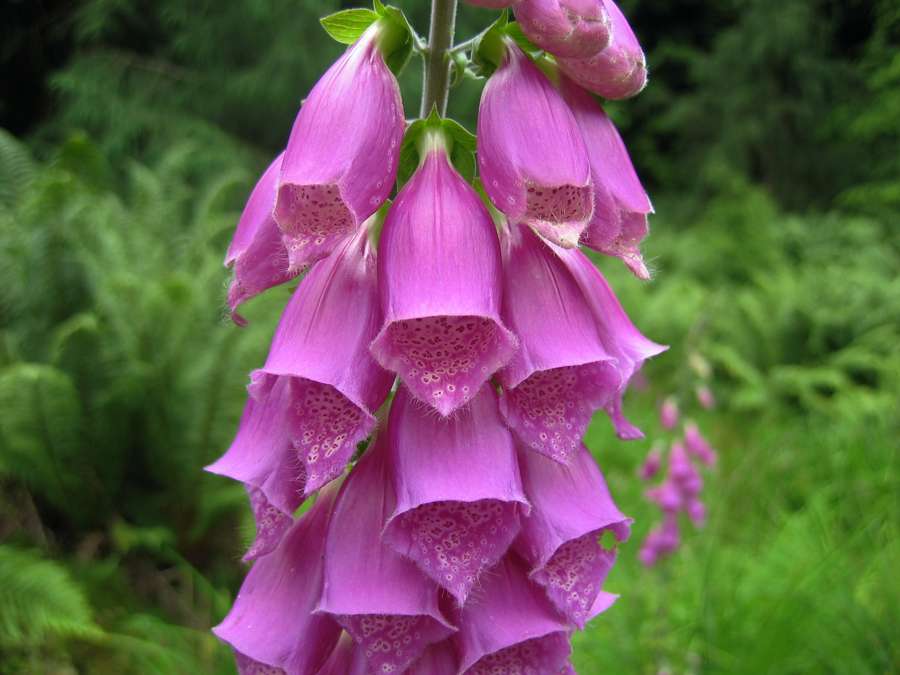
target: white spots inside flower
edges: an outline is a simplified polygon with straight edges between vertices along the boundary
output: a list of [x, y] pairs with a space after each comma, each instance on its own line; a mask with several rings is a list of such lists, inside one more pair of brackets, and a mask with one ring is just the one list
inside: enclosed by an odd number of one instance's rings
[[470, 502], [443, 501], [426, 504], [401, 514], [391, 525], [391, 537], [400, 539], [406, 544], [402, 547], [427, 575], [458, 599], [463, 602], [482, 572], [496, 564], [505, 553], [519, 529], [519, 523], [516, 504], [489, 499]]
[[481, 659], [467, 671], [465, 675], [541, 675], [545, 673], [557, 672], [559, 667], [554, 664], [558, 659], [554, 653], [555, 642], [546, 638], [534, 638], [490, 654]]
[[442, 638], [445, 634], [443, 628], [432, 618], [422, 615], [409, 616], [403, 615], [376, 615], [356, 615], [336, 617], [340, 625], [350, 634], [363, 650], [369, 664], [374, 671], [385, 673], [402, 672], [419, 656], [428, 644]]
[[258, 662], [243, 654], [235, 650], [235, 656], [238, 674], [241, 675], [287, 675], [283, 669]]
[[[589, 186], [576, 186], [568, 184], [559, 186], [545, 186], [533, 184], [526, 184], [526, 200], [525, 220], [536, 227], [539, 231], [550, 239], [564, 246], [572, 247], [577, 244], [578, 237], [589, 221], [592, 213], [592, 192]], [[549, 227], [541, 227], [545, 222]]]
[[342, 199], [337, 185], [299, 185], [285, 184], [279, 190], [274, 216], [284, 232], [284, 243], [288, 251], [291, 271], [295, 272], [330, 252], [337, 244], [351, 234], [355, 228], [354, 217]]
[[291, 407], [288, 423], [288, 434], [299, 458], [306, 466], [307, 484], [310, 490], [328, 482], [342, 473], [355, 449], [356, 443], [366, 435], [364, 427], [365, 413], [331, 385], [300, 378], [291, 378]]
[[507, 420], [516, 435], [531, 448], [556, 461], [565, 463], [568, 456], [578, 448], [593, 414], [603, 398], [601, 373], [598, 364], [588, 364], [584, 366], [571, 366], [543, 371], [537, 371], [517, 386], [506, 391], [510, 406], [514, 411]]
[[292, 518], [270, 504], [261, 490], [255, 488], [250, 491], [250, 500], [257, 527], [257, 532], [254, 542], [244, 557], [244, 561], [251, 561], [274, 550], [280, 541], [284, 533], [293, 522]]
[[598, 540], [600, 532], [595, 531], [569, 541], [559, 547], [543, 569], [534, 576], [546, 589], [553, 602], [578, 626], [583, 626], [589, 612], [601, 589], [602, 584], [612, 564], [612, 554], [603, 550]]
[[471, 316], [438, 316], [396, 321], [389, 327], [401, 378], [418, 398], [427, 402], [450, 398], [455, 408], [469, 400], [471, 393], [477, 391], [485, 378], [485, 372], [489, 375], [498, 367], [496, 354], [500, 338], [497, 325], [491, 318]]

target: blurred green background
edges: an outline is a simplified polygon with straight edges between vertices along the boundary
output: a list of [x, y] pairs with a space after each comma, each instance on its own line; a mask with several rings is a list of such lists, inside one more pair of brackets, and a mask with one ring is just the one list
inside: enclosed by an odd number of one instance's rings
[[[645, 248], [655, 279], [648, 285], [631, 278], [617, 259], [597, 260], [639, 329], [672, 349], [645, 366], [647, 389], [628, 393], [625, 413], [648, 434], [646, 440], [621, 444], [599, 414], [588, 437], [620, 508], [636, 521], [606, 587], [623, 597], [574, 640], [580, 675], [682, 673], [900, 673], [900, 273], [900, 3], [896, 0], [623, 0], [622, 5], [649, 56], [650, 84], [636, 99], [609, 104], [657, 210]], [[261, 364], [289, 291], [277, 288], [245, 306], [250, 328], [239, 329], [226, 320], [224, 254], [245, 200], [259, 174], [284, 145], [301, 100], [342, 49], [319, 28], [317, 17], [352, 4], [327, 0], [4, 0], [0, 13], [0, 673], [234, 673], [231, 655], [207, 630], [225, 615], [247, 568], [238, 561], [254, 530], [243, 486], [201, 471], [227, 449], [242, 411], [248, 372]], [[639, 542], [658, 518], [634, 472], [653, 442], [668, 439], [656, 420], [658, 402], [673, 394], [721, 453], [718, 466], [706, 474], [709, 526], [683, 530], [684, 548], [650, 571], [636, 561]], [[480, 83], [468, 80], [452, 92], [450, 114], [474, 131]], [[469, 38], [497, 13], [462, 5], [457, 38]], [[407, 111], [418, 111], [421, 65], [413, 61], [402, 82]], [[428, 30], [426, 1], [398, 1], [421, 34]], [[694, 388], [705, 381], [718, 401], [706, 411], [694, 401]], [[712, 367], [704, 381], [688, 363], [700, 356]]]

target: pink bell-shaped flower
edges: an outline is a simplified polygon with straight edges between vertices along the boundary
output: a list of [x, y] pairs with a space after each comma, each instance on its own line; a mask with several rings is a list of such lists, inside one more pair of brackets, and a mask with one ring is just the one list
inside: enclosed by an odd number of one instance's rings
[[455, 629], [445, 620], [438, 607], [438, 587], [423, 574], [414, 562], [402, 556], [383, 543], [381, 533], [388, 518], [395, 512], [396, 502], [390, 474], [390, 460], [386, 434], [380, 433], [375, 439], [345, 481], [332, 515], [325, 545], [325, 571], [323, 593], [317, 611], [329, 614], [352, 636], [362, 650], [372, 670], [378, 673], [400, 673], [419, 657], [428, 645], [446, 639]]
[[622, 397], [629, 380], [641, 366], [644, 360], [664, 351], [668, 348], [652, 342], [640, 333], [626, 314], [605, 278], [585, 254], [578, 250], [566, 251], [557, 251], [558, 256], [576, 280], [591, 309], [597, 330], [605, 351], [613, 358], [620, 380], [619, 387], [608, 403], [604, 406], [616, 430], [617, 436], [623, 440], [631, 440], [644, 437], [642, 433], [625, 419], [622, 413]]
[[569, 640], [570, 628], [551, 602], [542, 588], [528, 579], [528, 565], [511, 551], [484, 579], [477, 602], [471, 601], [461, 608], [453, 607], [451, 613], [460, 630], [450, 637], [461, 660], [459, 672], [476, 674], [503, 673], [560, 673], [571, 651]]
[[646, 84], [647, 76], [646, 59], [638, 41], [626, 19], [613, 0], [603, 0], [610, 18], [611, 43], [604, 50], [590, 57], [578, 59], [558, 58], [560, 68], [576, 82], [586, 89], [607, 99], [623, 99], [637, 94]]
[[524, 488], [532, 506], [532, 513], [523, 520], [523, 530], [513, 547], [531, 566], [531, 578], [545, 588], [551, 601], [582, 631], [600, 592], [602, 585], [616, 558], [616, 552], [604, 549], [598, 541], [605, 530], [610, 530], [618, 541], [625, 541], [630, 533], [630, 520], [620, 513], [613, 502], [601, 473], [589, 451], [582, 445], [580, 450], [572, 456], [570, 466], [562, 466], [528, 450], [521, 450], [519, 456]]
[[649, 272], [644, 264], [639, 245], [648, 232], [648, 214], [653, 212], [653, 207], [639, 180], [622, 139], [612, 122], [594, 98], [564, 74], [560, 74], [557, 83], [579, 126], [587, 149], [595, 191], [595, 207], [593, 218], [582, 236], [582, 244], [599, 252], [621, 258], [638, 278], [649, 279]]
[[252, 297], [268, 289], [294, 278], [301, 270], [289, 270], [287, 250], [282, 239], [282, 232], [273, 216], [276, 194], [276, 182], [283, 158], [283, 152], [272, 163], [260, 179], [250, 196], [241, 217], [234, 237], [225, 260], [225, 266], [234, 265], [234, 279], [228, 291], [228, 302], [233, 320], [239, 325], [246, 325], [246, 321], [235, 312], [238, 306]]
[[555, 56], [578, 59], [592, 56], [607, 47], [612, 36], [609, 27], [609, 16], [604, 5], [600, 0], [518, 0], [514, 6], [515, 15], [522, 32], [537, 46]]
[[244, 673], [267, 672], [256, 666], [278, 668], [291, 675], [314, 675], [328, 658], [340, 635], [340, 629], [330, 616], [313, 613], [323, 587], [323, 555], [329, 515], [338, 486], [334, 485], [320, 494], [312, 508], [287, 531], [275, 551], [257, 560], [248, 574], [231, 610], [222, 623], [212, 630], [220, 639], [230, 644], [239, 653], [238, 663]]
[[564, 100], [547, 78], [525, 53], [508, 38], [503, 38], [505, 53], [497, 70], [489, 79], [483, 91], [478, 118], [478, 163], [484, 189], [492, 204], [512, 221], [526, 223], [550, 241], [567, 248], [575, 247], [593, 212], [593, 192], [586, 149], [576, 122]]
[[507, 366], [497, 374], [503, 388], [500, 409], [510, 428], [530, 448], [564, 464], [567, 456], [578, 448], [594, 411], [604, 406], [620, 386], [621, 379], [601, 341], [591, 309], [576, 280], [553, 250], [528, 227], [513, 225], [504, 228], [502, 234], [504, 276], [503, 317], [520, 339], [520, 348]]
[[445, 139], [439, 129], [424, 130], [420, 167], [398, 195], [386, 216], [379, 244], [378, 283], [386, 323], [370, 347], [374, 358], [385, 368], [398, 373], [413, 395], [446, 416], [475, 396], [483, 384], [513, 356], [517, 339], [500, 321], [500, 251], [493, 219], [474, 190], [449, 163]]
[[394, 183], [405, 123], [399, 85], [386, 64], [379, 46], [380, 39], [388, 32], [380, 19], [374, 23], [323, 76], [309, 94], [296, 120], [285, 152], [277, 187], [278, 192], [274, 215], [283, 232], [292, 272], [296, 272], [328, 254], [341, 241], [349, 236], [385, 202]]
[[357, 445], [370, 434], [376, 422], [372, 414], [386, 399], [394, 378], [371, 358], [368, 348], [381, 323], [382, 316], [377, 296], [375, 258], [364, 230], [346, 242], [328, 258], [316, 264], [293, 294], [276, 331], [268, 358], [263, 370], [269, 378], [290, 378], [290, 406], [284, 419], [287, 432], [306, 471], [305, 494], [310, 494], [343, 472]]
[[415, 561], [422, 571], [450, 593], [462, 604], [484, 571], [498, 563], [520, 530], [519, 511], [528, 511], [528, 503], [523, 493], [512, 436], [501, 420], [497, 407], [497, 395], [491, 386], [483, 387], [475, 398], [448, 418], [436, 417], [432, 410], [411, 396], [405, 386], [400, 386], [392, 402], [389, 428], [393, 476], [397, 497], [397, 508], [385, 527], [384, 540], [393, 549]]

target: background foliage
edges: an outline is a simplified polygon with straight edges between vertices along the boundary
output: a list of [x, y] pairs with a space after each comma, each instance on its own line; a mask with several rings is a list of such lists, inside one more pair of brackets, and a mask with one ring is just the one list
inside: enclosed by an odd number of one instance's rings
[[[883, 673], [900, 671], [900, 466], [897, 404], [900, 388], [900, 3], [889, 0], [625, 0], [621, 3], [648, 52], [652, 82], [638, 98], [609, 105], [658, 211], [646, 247], [656, 280], [641, 285], [614, 260], [597, 261], [643, 333], [673, 348], [645, 367], [650, 389], [630, 394], [626, 408], [649, 438], [630, 444], [616, 442], [606, 419], [597, 419], [589, 439], [621, 508], [637, 521], [608, 584], [623, 598], [576, 640], [576, 665], [581, 673]], [[0, 673], [231, 673], [233, 659], [208, 631], [227, 611], [245, 568], [236, 561], [253, 528], [242, 487], [201, 471], [229, 446], [243, 405], [246, 374], [261, 363], [288, 291], [276, 289], [247, 305], [247, 330], [225, 322], [223, 256], [244, 201], [260, 172], [284, 145], [300, 101], [341, 50], [319, 27], [315, 18], [354, 3], [331, 0], [155, 0], [6, 0], [0, 9], [0, 209]], [[656, 518], [633, 472], [652, 442], [663, 438], [654, 413], [660, 398], [674, 393], [720, 450], [720, 464], [706, 480], [711, 522], [668, 561], [648, 572], [635, 561], [638, 542]], [[717, 409], [703, 412], [693, 401], [692, 354], [710, 362]], [[481, 83], [467, 80], [452, 93], [450, 114], [473, 130]], [[472, 37], [495, 13], [462, 5], [457, 37]], [[408, 113], [417, 111], [421, 66], [414, 61], [402, 85]], [[427, 30], [426, 2], [398, 2], [421, 33]]]

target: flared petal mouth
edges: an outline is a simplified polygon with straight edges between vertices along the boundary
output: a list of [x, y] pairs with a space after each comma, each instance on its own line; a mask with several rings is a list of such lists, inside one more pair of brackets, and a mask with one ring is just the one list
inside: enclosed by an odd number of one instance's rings
[[493, 675], [497, 673], [526, 673], [531, 672], [544, 674], [559, 673], [571, 651], [568, 634], [559, 632], [521, 642], [483, 657], [466, 671], [465, 675]]
[[400, 514], [389, 521], [384, 533], [385, 542], [395, 550], [413, 560], [424, 573], [452, 595], [462, 605], [484, 571], [494, 566], [504, 555], [518, 533], [520, 527], [517, 503], [490, 499], [471, 502], [447, 501], [429, 503]]
[[371, 346], [373, 356], [383, 368], [397, 373], [416, 398], [432, 406], [443, 416], [447, 416], [473, 398], [487, 380], [510, 360], [517, 346], [515, 337], [498, 321], [488, 316], [431, 316], [392, 321], [386, 324]]
[[277, 202], [275, 208], [275, 217], [284, 233], [283, 240], [289, 259], [289, 268], [295, 273], [327, 255], [339, 244], [355, 232], [359, 223], [342, 198], [338, 184], [320, 184], [302, 185], [287, 183], [279, 186]]
[[533, 183], [526, 186], [526, 209], [521, 221], [531, 226], [546, 239], [564, 248], [573, 248], [577, 246], [582, 233], [591, 221], [593, 210], [593, 189], [591, 185], [578, 186], [569, 184], [553, 186], [538, 185]]
[[500, 401], [500, 411], [512, 431], [528, 447], [555, 461], [565, 464], [569, 455], [579, 449], [583, 437], [595, 411], [605, 405], [621, 385], [621, 379], [614, 366], [609, 361], [600, 361], [577, 366], [570, 366], [535, 372], [517, 386], [505, 389]]
[[250, 562], [275, 550], [284, 534], [294, 522], [293, 517], [284, 513], [269, 502], [262, 490], [247, 483], [246, 488], [248, 492], [256, 524], [257, 531], [254, 541], [242, 559], [245, 562]]

